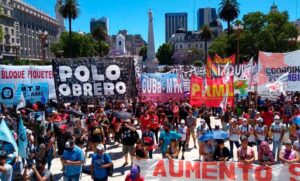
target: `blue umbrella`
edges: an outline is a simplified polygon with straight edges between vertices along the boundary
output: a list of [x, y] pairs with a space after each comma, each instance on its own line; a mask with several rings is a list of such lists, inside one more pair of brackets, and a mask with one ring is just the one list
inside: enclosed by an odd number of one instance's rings
[[220, 130], [214, 130], [216, 131], [211, 131], [206, 133], [199, 138], [199, 141], [203, 142], [209, 140], [221, 140], [228, 139], [229, 136], [227, 132]]
[[296, 116], [293, 120], [293, 121], [296, 125], [300, 125], [300, 116]]

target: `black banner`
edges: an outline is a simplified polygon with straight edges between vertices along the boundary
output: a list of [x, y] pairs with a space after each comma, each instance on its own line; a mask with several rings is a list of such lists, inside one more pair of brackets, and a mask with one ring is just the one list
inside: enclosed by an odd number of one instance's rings
[[127, 98], [135, 97], [136, 93], [135, 76], [134, 61], [132, 57], [122, 57], [118, 58], [89, 58], [67, 59], [56, 59], [52, 61], [56, 92], [58, 101], [65, 102], [76, 102], [74, 101], [90, 103], [95, 102], [95, 98], [99, 101], [110, 99], [117, 100], [123, 100]]

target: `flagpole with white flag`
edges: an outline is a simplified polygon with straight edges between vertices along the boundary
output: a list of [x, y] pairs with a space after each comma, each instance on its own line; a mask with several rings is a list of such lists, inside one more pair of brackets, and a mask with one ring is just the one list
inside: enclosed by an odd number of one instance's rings
[[221, 107], [223, 112], [225, 112], [227, 109], [228, 95], [228, 90], [227, 90], [225, 95], [222, 100], [220, 104], [220, 108]]
[[223, 81], [225, 84], [229, 82], [230, 78], [230, 69], [228, 61], [227, 63], [223, 69], [221, 73], [221, 74]]
[[26, 107], [26, 102], [23, 92], [21, 92], [21, 97], [19, 103], [16, 108], [16, 111], [18, 111], [18, 109], [25, 107]]
[[286, 91], [287, 85], [286, 86], [289, 76], [289, 72], [286, 72], [286, 73], [282, 75], [274, 82], [267, 85], [265, 86], [269, 89], [269, 93], [275, 92], [278, 91], [283, 94], [286, 95]]

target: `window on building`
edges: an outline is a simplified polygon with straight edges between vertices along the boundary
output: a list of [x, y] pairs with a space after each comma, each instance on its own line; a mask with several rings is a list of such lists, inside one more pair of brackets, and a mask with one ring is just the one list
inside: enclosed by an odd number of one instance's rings
[[5, 27], [5, 33], [8, 34], [9, 32], [9, 31], [8, 27]]
[[196, 44], [196, 48], [198, 48], [198, 44]]
[[200, 44], [200, 48], [202, 48], [202, 44]]
[[14, 35], [14, 29], [11, 29], [11, 35]]
[[191, 48], [191, 46], [192, 45], [188, 44], [188, 48]]
[[119, 42], [119, 46], [122, 46], [122, 42], [120, 40]]
[[13, 39], [12, 37], [12, 43], [16, 42], [15, 41], [14, 37]]
[[182, 49], [182, 45], [180, 43], [180, 49]]

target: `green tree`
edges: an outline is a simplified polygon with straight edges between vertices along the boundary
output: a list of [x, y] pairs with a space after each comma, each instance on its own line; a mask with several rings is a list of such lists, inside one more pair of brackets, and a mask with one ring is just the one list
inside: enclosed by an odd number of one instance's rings
[[92, 33], [92, 36], [96, 43], [96, 47], [95, 48], [97, 52], [97, 55], [101, 57], [106, 56], [109, 52], [110, 48], [108, 44], [105, 42], [107, 38], [107, 33], [102, 27], [98, 27], [94, 29]]
[[[3, 30], [1, 29], [3, 29], [1, 24], [0, 27], [0, 42], [2, 42], [3, 38]], [[0, 4], [0, 17], [2, 14], [2, 7]]]
[[206, 26], [206, 25], [202, 27], [201, 30], [201, 39], [204, 40], [205, 44], [204, 46], [205, 48], [205, 52], [204, 52], [205, 54], [204, 59], [205, 64], [207, 60], [207, 55], [208, 51], [207, 46], [207, 42], [212, 39], [213, 35], [211, 30], [210, 30], [208, 26]]
[[72, 20], [75, 20], [78, 16], [80, 11], [79, 8], [78, 0], [63, 0], [62, 3], [62, 5], [59, 10], [60, 14], [66, 19], [68, 19], [69, 27], [69, 48], [70, 48], [69, 52], [70, 52], [69, 56], [72, 57], [73, 55], [71, 50], [73, 45], [72, 44]]
[[146, 60], [147, 56], [147, 46], [143, 46], [140, 50], [139, 52], [139, 56], [143, 57], [143, 60]]
[[159, 62], [159, 64], [164, 65], [173, 65], [173, 61], [172, 56], [174, 52], [173, 46], [172, 45], [168, 43], [165, 43], [161, 45], [158, 50], [156, 54], [156, 56]]
[[100, 27], [96, 27], [93, 31], [92, 34], [93, 38], [98, 41], [106, 41], [107, 37], [107, 33], [104, 28]]
[[228, 30], [228, 37], [230, 33], [230, 22], [237, 18], [240, 12], [239, 9], [239, 3], [235, 0], [222, 0], [219, 4], [218, 14], [221, 19], [227, 22], [227, 28], [228, 26], [227, 32]]

